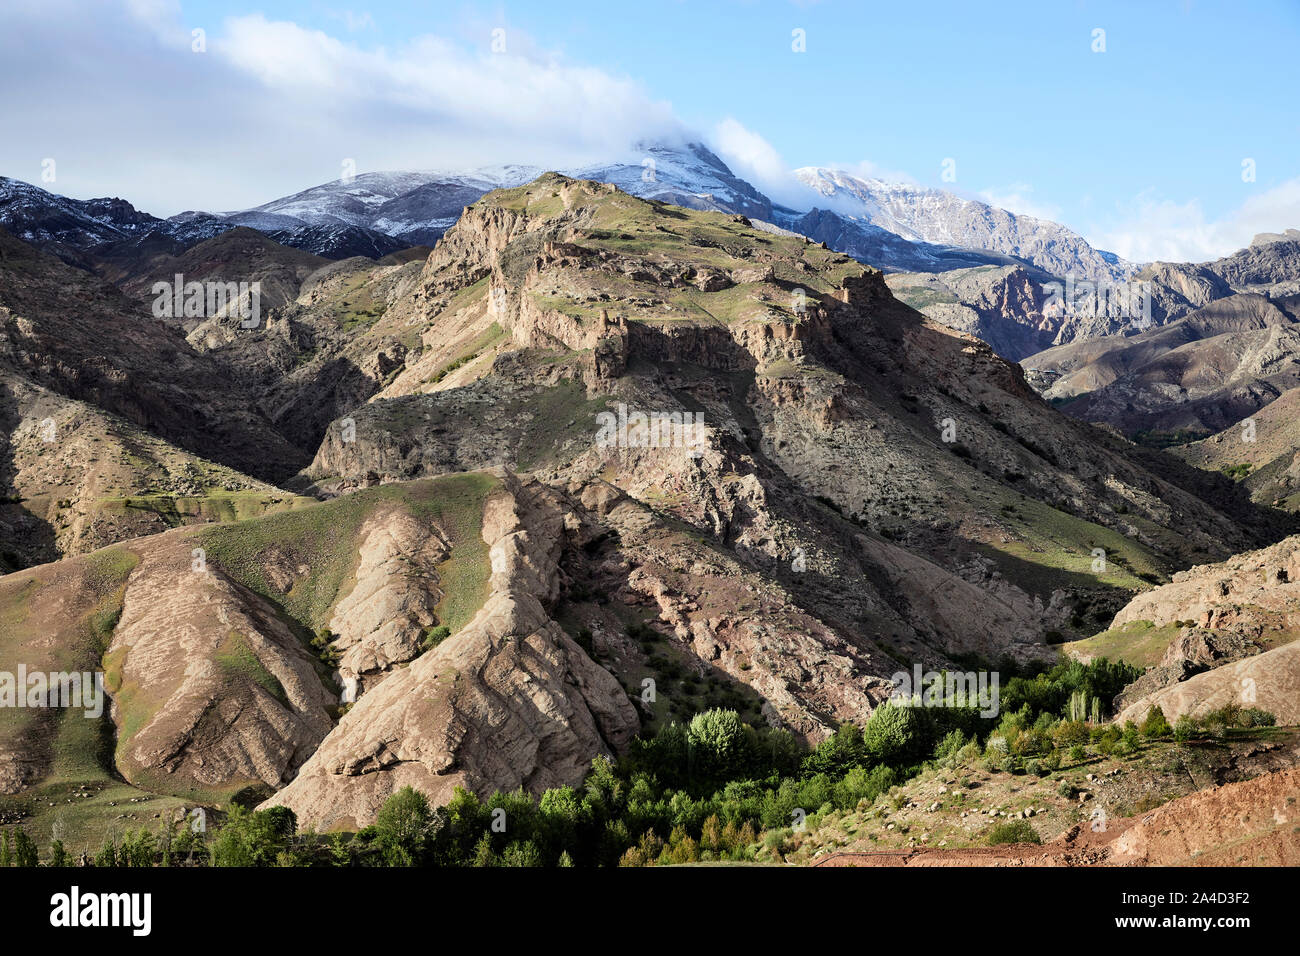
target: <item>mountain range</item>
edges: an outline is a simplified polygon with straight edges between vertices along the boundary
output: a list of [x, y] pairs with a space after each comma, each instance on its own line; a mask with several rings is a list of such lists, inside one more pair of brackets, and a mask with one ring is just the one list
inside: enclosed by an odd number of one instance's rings
[[[937, 190], [859, 179], [835, 170], [808, 168], [796, 171], [794, 181], [806, 184], [809, 202], [823, 202], [827, 208], [792, 209], [775, 203], [733, 172], [704, 145], [695, 142], [684, 146], [645, 145], [632, 160], [588, 166], [566, 172], [577, 177], [611, 183], [632, 195], [696, 209], [730, 212], [802, 234], [888, 270], [937, 271], [978, 264], [1028, 263], [1060, 276], [1069, 273], [1088, 279], [1123, 277], [1129, 267], [1057, 224], [1021, 216]], [[492, 189], [514, 187], [536, 177], [543, 170], [528, 165], [506, 165], [451, 172], [372, 172], [342, 178], [236, 213], [183, 212], [164, 220], [140, 212], [122, 199], [69, 200], [25, 183], [0, 177], [0, 226], [72, 261], [84, 253], [111, 254], [123, 243], [162, 242], [175, 251], [239, 225], [254, 228], [287, 245], [332, 258], [365, 255], [375, 258], [408, 246], [433, 244], [459, 216], [461, 209]]]

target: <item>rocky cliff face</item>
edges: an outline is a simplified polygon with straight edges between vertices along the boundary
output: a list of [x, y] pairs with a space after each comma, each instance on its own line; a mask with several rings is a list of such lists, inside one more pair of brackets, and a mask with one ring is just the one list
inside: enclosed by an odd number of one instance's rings
[[437, 623], [436, 607], [445, 595], [438, 588], [438, 566], [449, 558], [452, 546], [437, 531], [407, 513], [399, 511], [375, 514], [362, 529], [353, 589], [335, 606], [328, 628], [336, 636], [331, 644], [342, 653], [338, 671], [345, 686], [364, 693], [396, 667], [418, 656], [426, 630]]
[[534, 792], [580, 781], [595, 754], [611, 754], [627, 742], [639, 726], [634, 710], [619, 682], [592, 660], [547, 614], [547, 606], [554, 598], [562, 520], [536, 493], [507, 478], [504, 489], [489, 500], [483, 523], [483, 538], [490, 548], [492, 570], [489, 599], [465, 628], [363, 696], [293, 781], [271, 801], [292, 808], [300, 821], [322, 828], [359, 826], [371, 820], [384, 800], [400, 786], [415, 786], [436, 803], [445, 803], [458, 785], [480, 793], [524, 787]]

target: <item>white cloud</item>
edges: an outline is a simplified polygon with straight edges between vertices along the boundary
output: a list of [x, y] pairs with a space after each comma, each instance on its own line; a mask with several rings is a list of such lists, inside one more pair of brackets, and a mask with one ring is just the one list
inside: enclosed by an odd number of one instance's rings
[[1265, 232], [1281, 232], [1300, 223], [1300, 177], [1253, 195], [1228, 215], [1218, 219], [1209, 219], [1197, 199], [1180, 203], [1145, 192], [1118, 210], [1116, 219], [1112, 224], [1089, 231], [1095, 238], [1094, 244], [1114, 252], [1133, 262], [1168, 261], [1204, 262], [1228, 255], [1248, 245], [1255, 235]]
[[[861, 213], [860, 203], [850, 198], [839, 200], [821, 195], [797, 179], [792, 168], [772, 145], [761, 135], [749, 129], [732, 117], [727, 117], [712, 130], [710, 145], [738, 176], [746, 179], [777, 202], [796, 209], [823, 208], [837, 208], [849, 214]], [[867, 160], [844, 164], [826, 163], [825, 168], [840, 170], [858, 178], [913, 183], [913, 178], [903, 173], [887, 170]]]
[[727, 117], [714, 128], [712, 136], [712, 145], [720, 157], [724, 159], [736, 174], [762, 188], [779, 186], [790, 179], [790, 169], [774, 147], [760, 135], [750, 130], [732, 117]]
[[334, 15], [343, 20], [349, 32], [356, 32], [375, 27], [375, 23], [372, 16], [369, 12], [356, 13], [348, 9], [341, 14]]
[[1062, 212], [1059, 206], [1040, 202], [1033, 197], [1034, 187], [1026, 183], [1015, 183], [1006, 187], [986, 189], [978, 194], [980, 199], [992, 206], [1006, 210], [1018, 215], [1053, 221], [1059, 221]]
[[[129, 0], [89, 6], [68, 0], [21, 0], [0, 5], [0, 86], [24, 91], [6, 104], [4, 137], [0, 137], [0, 174], [38, 182], [42, 157], [58, 161], [57, 192], [79, 197], [117, 195], [156, 215], [169, 215], [185, 208], [234, 209], [255, 205], [336, 177], [342, 158], [356, 158], [358, 171], [463, 167], [507, 161], [562, 168], [599, 161], [641, 139], [681, 137], [681, 127], [668, 103], [655, 99], [637, 82], [542, 51], [521, 31], [510, 30], [505, 53], [493, 53], [487, 29], [480, 44], [424, 34], [398, 47], [365, 48], [341, 31], [342, 37], [257, 15], [191, 25], [175, 0]], [[191, 52], [191, 28], [205, 29], [207, 53]], [[350, 25], [366, 26], [360, 15]]]

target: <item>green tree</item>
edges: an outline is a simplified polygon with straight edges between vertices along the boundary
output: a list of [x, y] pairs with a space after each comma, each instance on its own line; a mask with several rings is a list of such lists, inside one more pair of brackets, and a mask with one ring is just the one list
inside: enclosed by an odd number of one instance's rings
[[18, 867], [35, 867], [39, 864], [37, 845], [20, 826], [15, 832], [13, 846], [14, 865]]
[[1150, 709], [1140, 728], [1141, 735], [1148, 739], [1156, 739], [1170, 736], [1172, 730], [1161, 709], [1154, 704]]
[[296, 816], [287, 808], [278, 806], [262, 810], [250, 811], [237, 804], [232, 804], [226, 821], [218, 833], [212, 847], [213, 865], [223, 867], [266, 867], [275, 865], [280, 853], [288, 850], [296, 829]]
[[502, 853], [500, 865], [506, 867], [538, 867], [542, 865], [541, 855], [533, 840], [515, 840], [508, 844]]
[[115, 842], [111, 835], [106, 835], [104, 842], [99, 852], [94, 859], [94, 866], [99, 867], [114, 867], [118, 865], [118, 856], [117, 847]]
[[885, 702], [873, 712], [863, 731], [864, 746], [874, 762], [892, 764], [918, 759], [925, 744], [923, 717], [918, 708]]
[[735, 710], [713, 709], [695, 715], [688, 726], [687, 735], [692, 775], [706, 781], [712, 781], [729, 779], [743, 769], [746, 762], [744, 725]]
[[406, 785], [391, 795], [382, 806], [377, 815], [375, 825], [378, 837], [377, 841], [387, 863], [393, 866], [414, 866], [423, 862], [427, 854], [434, 818], [427, 799], [422, 793]]
[[864, 741], [862, 729], [851, 723], [844, 723], [832, 735], [821, 742], [803, 761], [803, 769], [807, 774], [827, 773], [839, 776], [869, 759]]

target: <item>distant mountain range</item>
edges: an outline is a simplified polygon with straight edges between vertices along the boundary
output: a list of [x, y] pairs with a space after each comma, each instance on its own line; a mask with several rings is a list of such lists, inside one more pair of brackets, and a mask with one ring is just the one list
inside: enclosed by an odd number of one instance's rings
[[[802, 211], [774, 201], [738, 175], [704, 145], [648, 145], [625, 160], [568, 170], [570, 176], [613, 184], [633, 196], [687, 208], [741, 215], [768, 232], [799, 234], [887, 272], [894, 294], [934, 320], [982, 339], [1007, 359], [1022, 360], [1055, 346], [1113, 335], [1129, 336], [1176, 320], [1211, 302], [1243, 291], [1283, 296], [1300, 292], [1300, 231], [1260, 236], [1249, 248], [1211, 264], [1156, 263], [1140, 267], [1099, 249], [1058, 223], [1014, 213], [946, 191], [861, 177], [827, 167], [803, 167], [791, 175], [805, 190], [812, 207]], [[518, 163], [457, 171], [371, 172], [327, 182], [246, 210], [222, 213], [187, 211], [163, 220], [142, 212], [123, 199], [73, 200], [20, 181], [0, 177], [0, 227], [74, 265], [123, 283], [142, 266], [178, 259], [194, 245], [236, 228], [254, 229], [282, 245], [334, 261], [359, 256], [377, 261], [407, 248], [432, 246], [458, 219], [465, 208], [493, 189], [516, 187], [535, 179], [543, 169]], [[1142, 288], [1149, 296], [1149, 308], [1140, 315], [1089, 310], [1085, 303], [1052, 301], [1064, 282], [1108, 288]]]
[[[1022, 216], [938, 190], [857, 178], [836, 170], [809, 167], [794, 174], [808, 189], [810, 201], [824, 196], [829, 202], [800, 210], [778, 204], [735, 173], [705, 146], [697, 143], [684, 146], [649, 145], [636, 158], [564, 171], [570, 176], [610, 183], [635, 196], [695, 209], [730, 212], [782, 229], [797, 232], [886, 271], [936, 272], [979, 265], [1031, 265], [1054, 275], [1072, 274], [1081, 279], [1110, 280], [1126, 277], [1133, 268], [1055, 223]], [[20, 181], [0, 177], [0, 224], [14, 234], [78, 265], [88, 265], [87, 254], [110, 254], [123, 243], [158, 245], [174, 256], [195, 243], [240, 226], [258, 229], [283, 244], [335, 260], [356, 255], [378, 258], [409, 246], [433, 244], [457, 219], [462, 209], [493, 189], [519, 186], [544, 171], [530, 165], [502, 165], [460, 171], [372, 172], [324, 183], [248, 210], [224, 213], [189, 211], [161, 220], [120, 199], [72, 200]]]
[[942, 190], [856, 177], [839, 170], [807, 166], [795, 171], [796, 179], [833, 203], [837, 212], [856, 222], [866, 223], [913, 242], [981, 250], [1020, 259], [1056, 276], [1073, 275], [1077, 281], [1114, 282], [1126, 280], [1136, 268], [1113, 254], [1092, 248], [1082, 237], [1055, 222], [1024, 216]]

